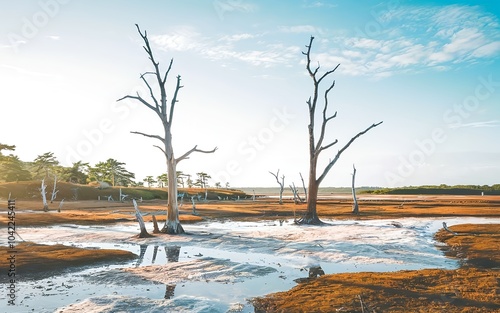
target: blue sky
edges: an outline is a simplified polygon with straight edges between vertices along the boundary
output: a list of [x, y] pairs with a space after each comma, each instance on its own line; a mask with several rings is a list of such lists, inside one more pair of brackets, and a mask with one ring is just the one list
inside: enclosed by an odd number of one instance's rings
[[306, 72], [303, 52], [313, 34], [312, 60], [325, 71], [341, 64], [333, 77], [337, 84], [331, 93], [329, 112], [339, 112], [327, 129], [327, 141], [339, 140], [339, 144], [322, 153], [319, 169], [355, 134], [375, 122], [385, 122], [359, 139], [345, 152], [324, 181], [323, 186], [350, 186], [352, 164], [357, 164], [357, 185], [394, 186], [433, 184], [496, 184], [500, 177], [500, 146], [498, 142], [500, 123], [500, 7], [493, 1], [257, 1], [231, 0], [197, 1], [150, 1], [40, 0], [36, 1], [0, 1], [0, 83], [2, 90], [0, 142], [17, 145], [16, 154], [25, 162], [51, 150], [64, 166], [79, 159], [92, 164], [111, 158], [119, 160], [141, 180], [147, 175], [158, 176], [166, 170], [163, 154], [152, 146], [157, 143], [129, 131], [161, 134], [161, 124], [153, 112], [135, 103], [115, 102], [122, 96], [144, 90], [138, 75], [151, 69], [134, 24], [147, 31], [160, 66], [165, 70], [170, 58], [174, 59], [172, 75], [181, 75], [183, 84], [174, 122], [174, 147], [177, 157], [196, 145], [204, 149], [219, 148], [214, 155], [196, 154], [177, 165], [185, 173], [207, 172], [216, 181], [238, 187], [277, 185], [269, 171], [284, 173], [286, 184], [300, 184], [299, 172], [308, 177], [307, 101], [312, 91], [312, 83]]

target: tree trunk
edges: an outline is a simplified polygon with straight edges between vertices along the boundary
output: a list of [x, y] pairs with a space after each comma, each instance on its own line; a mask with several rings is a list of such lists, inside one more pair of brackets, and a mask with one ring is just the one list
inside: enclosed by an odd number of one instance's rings
[[48, 212], [49, 210], [49, 209], [46, 197], [46, 187], [47, 187], [44, 183], [44, 179], [42, 179], [41, 186], [41, 193], [43, 204], [43, 211]]
[[147, 231], [145, 225], [142, 215], [138, 207], [136, 200], [134, 198], [133, 202], [134, 208], [136, 213], [135, 214], [139, 224], [140, 228], [140, 234], [137, 236], [140, 238], [144, 238], [153, 237]]
[[153, 233], [160, 233], [160, 231], [158, 225], [157, 220], [155, 215], [152, 215], [153, 226], [154, 228]]
[[356, 196], [355, 187], [355, 181], [356, 169], [353, 164], [353, 168], [352, 185], [353, 205], [352, 213], [358, 215], [359, 215], [359, 208]]
[[162, 233], [173, 234], [181, 234], [185, 233], [183, 228], [179, 221], [178, 205], [177, 200], [177, 184], [176, 165], [176, 161], [174, 157], [170, 146], [170, 154], [168, 149], [167, 152], [167, 171], [169, 179], [168, 182], [168, 200], [167, 215], [167, 219], [164, 226], [161, 231]]
[[318, 197], [319, 183], [316, 178], [316, 170], [317, 158], [311, 158], [310, 164], [309, 179], [307, 201], [307, 210], [305, 215], [300, 219], [299, 219], [297, 223], [300, 224], [320, 225], [324, 223], [319, 219], [316, 209], [317, 201]]

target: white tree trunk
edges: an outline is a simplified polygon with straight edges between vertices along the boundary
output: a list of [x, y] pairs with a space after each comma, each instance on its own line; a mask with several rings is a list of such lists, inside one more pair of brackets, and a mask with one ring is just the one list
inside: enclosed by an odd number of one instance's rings
[[63, 198], [60, 203], [58, 208], [58, 212], [61, 212], [62, 207], [64, 202], [64, 198]]
[[147, 231], [145, 225], [142, 215], [138, 207], [137, 203], [135, 199], [133, 199], [133, 203], [135, 210], [136, 213], [135, 214], [139, 224], [140, 228], [140, 233], [138, 236], [139, 238], [143, 238], [152, 237]]
[[355, 187], [355, 181], [356, 169], [354, 165], [353, 165], [352, 184], [353, 205], [352, 213], [358, 215], [359, 213], [359, 208], [356, 196]]
[[43, 209], [45, 212], [49, 211], [48, 205], [46, 197], [46, 187], [47, 187], [44, 183], [44, 179], [42, 179], [41, 184], [41, 194], [43, 202]]
[[305, 197], [304, 201], [307, 201], [307, 188], [306, 188], [304, 180], [302, 175], [299, 171], [299, 173], [302, 183]]
[[283, 195], [284, 187], [284, 181], [285, 177], [283, 174], [281, 177], [281, 182], [279, 179], [279, 168], [276, 174], [272, 173], [274, 172], [270, 172], [268, 173], [272, 174], [275, 178], [280, 187], [279, 192], [279, 203], [280, 205], [283, 204], [282, 195]]
[[56, 190], [57, 180], [57, 176], [54, 176], [54, 184], [51, 196], [51, 200], [50, 201], [51, 203], [55, 200], [58, 190]]
[[170, 146], [170, 149], [167, 149], [167, 156], [170, 155], [170, 157], [167, 161], [167, 171], [169, 179], [168, 186], [168, 200], [167, 215], [167, 219], [164, 226], [161, 231], [168, 234], [181, 234], [185, 232], [179, 220], [178, 204], [177, 199], [177, 184], [176, 161], [173, 156], [173, 152]]

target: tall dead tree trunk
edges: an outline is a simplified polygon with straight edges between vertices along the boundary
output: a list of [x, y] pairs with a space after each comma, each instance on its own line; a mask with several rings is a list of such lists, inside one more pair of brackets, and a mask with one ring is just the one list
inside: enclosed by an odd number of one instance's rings
[[327, 113], [329, 103], [328, 100], [329, 93], [333, 88], [335, 84], [335, 80], [323, 91], [323, 100], [321, 122], [318, 139], [315, 138], [315, 126], [316, 114], [318, 106], [318, 100], [320, 96], [320, 86], [324, 79], [336, 71], [340, 64], [331, 70], [326, 71], [321, 76], [318, 72], [320, 68], [319, 63], [316, 68], [311, 69], [311, 49], [314, 38], [312, 35], [309, 43], [306, 47], [307, 51], [302, 53], [306, 56], [306, 68], [313, 82], [313, 96], [306, 101], [309, 112], [309, 123], [308, 127], [309, 139], [309, 177], [307, 201], [307, 210], [305, 215], [296, 222], [300, 224], [322, 224], [321, 220], [318, 218], [316, 208], [319, 186], [330, 170], [337, 161], [343, 152], [358, 138], [373, 128], [381, 124], [382, 121], [371, 125], [363, 131], [360, 132], [350, 139], [336, 154], [330, 161], [319, 175], [317, 173], [317, 163], [321, 152], [328, 149], [337, 144], [338, 139], [324, 145], [324, 141], [327, 123], [337, 116], [337, 112], [331, 115]]
[[[154, 71], [141, 74], [140, 78], [149, 90], [150, 101], [146, 101], [141, 94], [133, 95], [128, 95], [117, 100], [132, 99], [138, 101], [156, 113], [161, 121], [164, 128], [164, 133], [163, 137], [158, 135], [147, 134], [135, 131], [131, 133], [159, 140], [162, 144], [161, 146], [155, 145], [166, 157], [168, 181], [168, 196], [167, 219], [161, 231], [170, 234], [181, 234], [185, 232], [179, 221], [179, 216], [177, 198], [177, 174], [176, 167], [178, 162], [188, 158], [190, 154], [194, 152], [209, 153], [215, 152], [217, 148], [209, 151], [198, 149], [196, 145], [191, 149], [178, 158], [174, 158], [174, 152], [172, 142], [172, 134], [171, 130], [174, 116], [174, 111], [179, 91], [182, 87], [180, 74], [176, 78], [176, 85], [169, 106], [167, 100], [166, 81], [172, 67], [173, 59], [171, 59], [168, 67], [163, 76], [160, 71], [159, 64], [155, 59], [147, 36], [147, 32], [142, 33], [137, 23], [136, 26], [137, 30], [144, 42], [144, 49], [153, 65]], [[151, 75], [160, 93], [159, 97], [153, 92], [152, 83], [147, 80]]]
[[356, 169], [353, 163], [352, 185], [352, 190], [353, 202], [353, 206], [352, 213], [358, 215], [359, 213], [359, 208], [356, 195], [355, 188], [355, 181]]
[[[279, 203], [280, 205], [283, 204], [282, 195], [283, 197], [284, 185], [284, 181], [285, 177], [283, 174], [280, 178], [279, 175], [279, 168], [276, 174], [273, 174], [275, 173], [269, 171], [269, 173], [275, 177], [277, 182], [278, 183], [280, 187], [279, 192]], [[281, 182], [280, 180], [281, 177]]]

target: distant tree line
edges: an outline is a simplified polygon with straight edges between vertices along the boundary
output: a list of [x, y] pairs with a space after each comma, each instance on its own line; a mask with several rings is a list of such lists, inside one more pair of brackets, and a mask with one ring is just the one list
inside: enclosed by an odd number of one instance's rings
[[[67, 182], [79, 184], [89, 184], [103, 182], [113, 186], [140, 186], [166, 188], [168, 181], [168, 177], [167, 172], [157, 176], [148, 176], [141, 182], [136, 182], [134, 173], [129, 171], [125, 168], [126, 164], [115, 159], [111, 158], [97, 163], [93, 166], [87, 163], [80, 161], [74, 163], [68, 167], [62, 166], [55, 156], [53, 152], [47, 152], [36, 157], [33, 161], [27, 162], [21, 160], [13, 152], [17, 149], [15, 145], [0, 144], [0, 182], [9, 182], [39, 180], [50, 178], [57, 176], [57, 180]], [[210, 187], [208, 182], [211, 176], [204, 172], [200, 172], [196, 173], [196, 177], [177, 170], [177, 183], [179, 187], [186, 188], [201, 188], [205, 189]], [[215, 183], [214, 187], [218, 188], [222, 187], [220, 183]], [[228, 182], [225, 187], [229, 188]]]
[[384, 188], [380, 189], [363, 191], [363, 193], [376, 194], [430, 194], [453, 195], [482, 195], [483, 193], [486, 195], [500, 195], [500, 184], [488, 185], [451, 185], [442, 184], [440, 185], [407, 186], [395, 188]]

